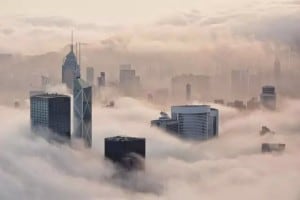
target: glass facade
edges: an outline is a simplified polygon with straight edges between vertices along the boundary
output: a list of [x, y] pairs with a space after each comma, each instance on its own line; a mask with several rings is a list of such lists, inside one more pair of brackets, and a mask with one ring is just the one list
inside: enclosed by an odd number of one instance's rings
[[74, 134], [77, 138], [81, 138], [85, 141], [84, 142], [87, 147], [91, 147], [92, 145], [92, 87], [84, 81], [79, 78], [74, 80], [73, 96], [74, 102], [74, 109], [73, 107], [74, 115]]
[[70, 117], [71, 119], [70, 112], [70, 98], [69, 96], [54, 94], [43, 94], [39, 95], [33, 96], [30, 99], [30, 104], [31, 112], [30, 110], [31, 120], [31, 128], [34, 130], [39, 127], [47, 128], [53, 132], [61, 136], [69, 138], [71, 137], [70, 126]]

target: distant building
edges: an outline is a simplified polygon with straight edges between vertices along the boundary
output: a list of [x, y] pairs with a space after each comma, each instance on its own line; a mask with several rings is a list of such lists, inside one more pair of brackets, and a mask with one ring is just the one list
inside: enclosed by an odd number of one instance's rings
[[145, 158], [146, 154], [146, 140], [145, 138], [141, 138], [127, 137], [115, 136], [117, 137], [113, 137], [105, 138], [105, 157], [119, 164], [127, 169], [140, 169], [144, 168], [144, 164], [143, 159]]
[[249, 96], [249, 74], [248, 70], [243, 69], [239, 69], [237, 70], [232, 70], [231, 77], [231, 84], [232, 96], [238, 99], [243, 99]]
[[280, 88], [281, 76], [281, 65], [279, 60], [277, 56], [274, 63], [274, 82], [277, 88]]
[[186, 105], [182, 106], [171, 106], [171, 119], [166, 115], [161, 117], [157, 120], [152, 120], [151, 123], [152, 126], [156, 126], [164, 129], [169, 132], [174, 133], [183, 138], [190, 139], [195, 139], [204, 140], [212, 138], [218, 136], [219, 115], [218, 110], [211, 107], [207, 105]]
[[266, 86], [262, 87], [262, 92], [260, 96], [261, 103], [264, 108], [271, 110], [275, 110], [276, 108], [276, 94], [275, 87], [273, 86]]
[[136, 96], [140, 90], [140, 77], [136, 75], [136, 71], [132, 69], [131, 70], [131, 65], [121, 65], [120, 68], [120, 75], [119, 80], [120, 80], [119, 84], [120, 88], [125, 95], [134, 96]]
[[239, 110], [245, 110], [246, 108], [246, 106], [243, 101], [239, 100], [235, 100], [234, 102], [229, 102], [228, 101], [227, 106], [235, 108]]
[[69, 89], [73, 90], [73, 83], [74, 79], [79, 78], [80, 78], [80, 67], [77, 61], [76, 55], [74, 53], [73, 48], [73, 44], [71, 44], [71, 50], [67, 55], [62, 66], [62, 83], [65, 83]]
[[69, 96], [57, 94], [38, 94], [30, 97], [30, 110], [31, 126], [34, 131], [40, 127], [47, 128], [54, 133], [62, 137], [69, 138], [71, 137], [71, 125], [70, 120], [71, 116], [70, 109], [71, 105]]
[[191, 100], [191, 91], [192, 93], [191, 88], [191, 84], [188, 83], [186, 86], [186, 100], [189, 101]]
[[106, 86], [106, 77], [105, 72], [101, 72], [100, 75], [101, 76], [97, 78], [98, 82], [98, 87], [102, 87]]
[[186, 100], [187, 94], [187, 84], [190, 84], [190, 86], [193, 86], [193, 97], [203, 100], [208, 100], [210, 97], [210, 86], [211, 88], [210, 81], [210, 77], [205, 75], [204, 75], [183, 74], [178, 76], [173, 77], [171, 81], [172, 95], [173, 98], [180, 101], [185, 100]]
[[252, 98], [251, 99], [247, 101], [247, 110], [255, 110], [260, 108], [260, 103], [257, 99], [257, 98], [254, 97]]
[[92, 87], [94, 83], [94, 68], [92, 67], [87, 67], [86, 70], [86, 80]]
[[285, 144], [277, 143], [263, 143], [261, 149], [261, 150], [263, 153], [270, 152], [282, 152], [284, 151], [286, 146]]
[[214, 100], [215, 105], [216, 104], [223, 105], [225, 104], [225, 101], [222, 99], [218, 99]]
[[73, 99], [74, 125], [74, 133], [75, 137], [83, 139], [85, 144], [88, 148], [92, 146], [92, 87], [80, 78], [74, 80], [73, 97], [74, 101]]
[[45, 91], [43, 90], [33, 90], [29, 91], [29, 97], [36, 96], [36, 95], [45, 94]]

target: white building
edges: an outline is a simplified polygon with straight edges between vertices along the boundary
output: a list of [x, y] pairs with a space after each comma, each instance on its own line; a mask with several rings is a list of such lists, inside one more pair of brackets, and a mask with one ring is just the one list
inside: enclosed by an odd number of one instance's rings
[[218, 135], [218, 125], [219, 121], [218, 110], [214, 109], [207, 105], [185, 105], [181, 106], [172, 106], [171, 111], [172, 119], [178, 121], [178, 134], [185, 138], [198, 139], [202, 140], [209, 139]]

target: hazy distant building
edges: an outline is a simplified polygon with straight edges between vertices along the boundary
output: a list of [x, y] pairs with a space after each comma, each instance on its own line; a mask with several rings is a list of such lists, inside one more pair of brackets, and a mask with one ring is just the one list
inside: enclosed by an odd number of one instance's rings
[[136, 75], [136, 71], [131, 68], [131, 65], [121, 65], [120, 68], [119, 85], [122, 92], [126, 95], [133, 96], [137, 95], [140, 90], [140, 77]]
[[261, 105], [265, 108], [271, 110], [275, 110], [276, 108], [276, 94], [275, 87], [273, 86], [263, 86], [262, 88], [262, 92], [260, 96]]
[[231, 77], [231, 88], [232, 96], [238, 99], [243, 99], [248, 97], [249, 93], [249, 74], [248, 70], [243, 69], [240, 69], [236, 70], [232, 70]]
[[286, 145], [281, 143], [263, 143], [261, 147], [261, 151], [264, 153], [277, 152], [283, 152], [285, 149]]
[[246, 106], [243, 101], [240, 100], [236, 100], [232, 102], [228, 102], [227, 105], [227, 106], [235, 108], [239, 110], [245, 110], [246, 108]]
[[74, 123], [74, 133], [75, 137], [83, 139], [85, 144], [88, 148], [92, 146], [92, 88], [89, 84], [82, 80], [83, 79], [77, 78], [79, 79], [74, 79], [73, 97], [73, 101]]
[[86, 70], [86, 80], [92, 87], [94, 83], [94, 68], [92, 67], [87, 67]]
[[172, 78], [171, 82], [172, 94], [173, 99], [181, 101], [186, 100], [187, 92], [187, 84], [191, 84], [189, 85], [193, 87], [193, 97], [197, 99], [206, 100], [210, 99], [210, 77], [208, 76], [202, 75], [185, 74], [177, 76], [176, 76]]
[[212, 138], [218, 136], [219, 115], [218, 110], [211, 107], [207, 105], [186, 105], [182, 106], [171, 106], [171, 119], [167, 116], [163, 116], [156, 120], [152, 120], [151, 123], [152, 126], [156, 126], [164, 129], [171, 133], [175, 133], [179, 136], [183, 138], [204, 140]]
[[191, 90], [191, 84], [188, 83], [186, 86], [186, 100], [189, 101], [191, 100], [191, 94], [192, 90], [191, 92], [192, 88]]
[[100, 75], [101, 76], [97, 78], [98, 83], [98, 87], [102, 87], [106, 86], [106, 77], [105, 72], [101, 72]]
[[70, 138], [71, 134], [71, 122], [70, 124], [71, 115], [70, 111], [71, 107], [70, 97], [65, 95], [55, 94], [38, 94], [30, 97], [30, 110], [31, 126], [33, 130], [35, 130], [41, 127], [43, 128], [47, 128], [57, 135], [67, 138]]
[[37, 95], [43, 94], [46, 92], [43, 90], [30, 90], [29, 93], [29, 97], [31, 97]]
[[69, 89], [73, 90], [73, 80], [80, 77], [80, 67], [77, 61], [76, 55], [74, 53], [73, 48], [73, 44], [71, 44], [71, 49], [69, 53], [67, 55], [62, 66], [62, 83], [65, 83]]
[[144, 168], [144, 163], [143, 159], [145, 158], [146, 154], [146, 139], [144, 138], [125, 137], [119, 136], [115, 136], [117, 137], [113, 137], [105, 138], [105, 157], [113, 161], [128, 169], [139, 169]]
[[254, 97], [252, 98], [251, 99], [247, 101], [247, 110], [254, 110], [259, 109], [260, 105], [260, 103], [257, 99], [257, 98]]
[[281, 65], [279, 60], [277, 56], [274, 63], [274, 82], [277, 88], [280, 88], [281, 82]]

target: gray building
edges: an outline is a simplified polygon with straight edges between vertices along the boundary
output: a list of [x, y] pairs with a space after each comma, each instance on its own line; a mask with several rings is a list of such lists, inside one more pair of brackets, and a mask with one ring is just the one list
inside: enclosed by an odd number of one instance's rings
[[85, 144], [88, 148], [92, 146], [92, 87], [87, 83], [78, 77], [77, 79], [74, 79], [73, 95], [73, 99], [74, 125], [74, 135], [75, 137], [83, 139]]
[[132, 66], [128, 64], [129, 65], [122, 65], [120, 66], [119, 85], [121, 90], [125, 95], [132, 96], [136, 96], [140, 90], [140, 77], [136, 75], [136, 71], [130, 67]]
[[94, 68], [92, 67], [87, 67], [86, 70], [86, 79], [88, 83], [92, 86], [94, 83]]
[[276, 108], [276, 94], [275, 87], [273, 86], [263, 86], [262, 88], [262, 92], [260, 96], [260, 100], [263, 107], [270, 110], [275, 110]]
[[70, 138], [71, 136], [71, 129], [70, 120], [71, 116], [70, 109], [71, 105], [69, 96], [57, 94], [39, 94], [30, 97], [30, 110], [31, 126], [32, 130], [36, 130], [39, 128], [46, 128], [58, 135], [63, 137]]
[[105, 72], [101, 72], [100, 75], [101, 76], [97, 78], [98, 80], [98, 87], [104, 87], [106, 84], [106, 77]]
[[77, 64], [77, 59], [75, 54], [73, 50], [73, 44], [71, 44], [71, 49], [70, 51], [65, 58], [64, 62], [62, 66], [62, 83], [65, 83], [69, 89], [73, 90], [73, 80], [80, 77], [80, 67], [78, 63]]
[[171, 106], [171, 118], [167, 117], [168, 116], [163, 116], [156, 120], [151, 121], [151, 125], [157, 126], [166, 130], [169, 132], [174, 133], [183, 138], [190, 139], [195, 139], [204, 140], [212, 138], [218, 136], [218, 132], [219, 118], [218, 110], [211, 107], [207, 105], [185, 105], [181, 106]]

